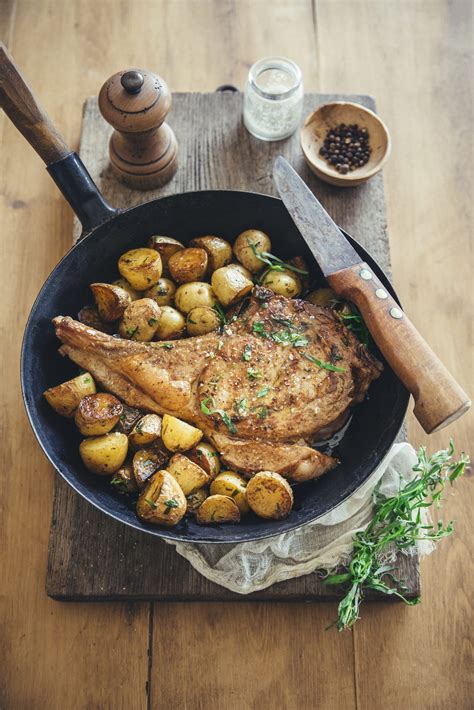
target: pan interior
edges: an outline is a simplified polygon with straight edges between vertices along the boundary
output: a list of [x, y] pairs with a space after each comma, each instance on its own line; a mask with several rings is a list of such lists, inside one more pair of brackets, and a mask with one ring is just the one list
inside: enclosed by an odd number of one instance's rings
[[[205, 191], [181, 194], [146, 203], [121, 214], [92, 232], [67, 254], [46, 281], [32, 309], [23, 340], [21, 376], [25, 402], [30, 421], [41, 446], [56, 469], [75, 490], [101, 510], [124, 523], [150, 534], [181, 541], [233, 543], [273, 536], [298, 527], [321, 516], [341, 503], [363, 483], [388, 452], [402, 425], [408, 403], [408, 393], [387, 364], [381, 377], [371, 385], [367, 399], [355, 408], [349, 428], [335, 454], [342, 463], [323, 478], [295, 487], [295, 507], [287, 520], [270, 522], [249, 514], [239, 525], [199, 526], [191, 519], [186, 519], [173, 529], [164, 529], [143, 524], [125, 499], [111, 492], [108, 480], [88, 473], [83, 467], [78, 451], [80, 436], [71, 421], [58, 416], [41, 397], [44, 390], [77, 374], [77, 366], [58, 354], [58, 344], [50, 319], [58, 314], [76, 317], [80, 308], [91, 301], [89, 284], [95, 281], [112, 281], [117, 277], [116, 264], [119, 256], [128, 249], [145, 245], [149, 235], [169, 235], [186, 243], [193, 237], [206, 234], [216, 234], [232, 242], [241, 231], [250, 228], [262, 229], [271, 236], [273, 252], [284, 258], [302, 254], [322, 281], [322, 274], [280, 200], [260, 194], [230, 191]], [[364, 249], [352, 241], [362, 258], [369, 263], [389, 291], [395, 295], [387, 277]]]

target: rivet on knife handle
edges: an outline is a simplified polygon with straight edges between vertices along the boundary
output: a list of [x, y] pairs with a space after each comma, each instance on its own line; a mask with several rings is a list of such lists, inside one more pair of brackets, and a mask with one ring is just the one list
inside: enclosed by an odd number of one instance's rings
[[[329, 284], [335, 292], [353, 302], [359, 309], [375, 342], [394, 371], [413, 396], [415, 401], [414, 413], [426, 432], [431, 433], [439, 430], [454, 421], [469, 409], [471, 403], [467, 395], [451, 375], [392, 297], [386, 293], [381, 283], [370, 270], [367, 264], [363, 263], [338, 271], [327, 276]], [[368, 279], [361, 274], [367, 270], [373, 278]], [[379, 295], [384, 291], [386, 297]]]

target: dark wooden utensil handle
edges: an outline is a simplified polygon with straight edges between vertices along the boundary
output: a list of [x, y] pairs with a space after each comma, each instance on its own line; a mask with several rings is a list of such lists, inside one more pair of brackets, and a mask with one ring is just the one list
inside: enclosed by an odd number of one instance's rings
[[439, 430], [454, 421], [469, 409], [471, 403], [467, 395], [444, 366], [402, 310], [386, 290], [367, 264], [363, 263], [331, 274], [327, 279], [330, 285], [336, 293], [353, 302], [358, 308], [372, 336], [391, 367], [413, 396], [415, 401], [414, 413], [424, 430], [429, 433]]
[[54, 127], [47, 115], [39, 105], [34, 96], [8, 52], [4, 44], [0, 42], [0, 106], [5, 112], [13, 123], [47, 165], [57, 162], [72, 152]]

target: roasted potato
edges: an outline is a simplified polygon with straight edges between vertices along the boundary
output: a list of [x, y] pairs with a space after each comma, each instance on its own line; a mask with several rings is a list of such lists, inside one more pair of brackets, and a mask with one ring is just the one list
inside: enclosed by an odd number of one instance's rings
[[143, 416], [143, 412], [137, 408], [131, 407], [126, 404], [123, 404], [123, 412], [121, 416], [117, 425], [117, 430], [128, 435], [132, 430], [136, 422]]
[[79, 449], [82, 460], [88, 470], [99, 475], [110, 475], [120, 469], [126, 458], [128, 450], [128, 440], [125, 434], [117, 432], [113, 432], [104, 435], [85, 439], [81, 442]]
[[154, 524], [159, 524], [169, 526], [173, 526], [180, 522], [186, 512], [187, 506], [186, 499], [181, 489], [175, 479], [168, 472], [163, 470], [154, 474], [140, 496], [137, 503], [136, 510], [138, 517], [144, 521]]
[[261, 270], [264, 264], [255, 254], [255, 251], [260, 252], [271, 252], [271, 241], [267, 234], [260, 230], [250, 229], [239, 234], [233, 246], [233, 251], [235, 256], [240, 263], [252, 273], [255, 273]]
[[139, 299], [141, 296], [140, 292], [133, 288], [128, 282], [125, 278], [120, 278], [116, 280], [111, 284], [117, 286], [128, 292], [130, 296], [132, 301]]
[[208, 274], [212, 274], [212, 272], [231, 263], [232, 259], [232, 247], [227, 241], [219, 237], [210, 235], [208, 235], [192, 239], [189, 246], [205, 249], [208, 257]]
[[78, 320], [82, 323], [97, 330], [110, 334], [114, 334], [114, 326], [110, 323], [105, 323], [100, 317], [98, 310], [96, 306], [85, 306], [78, 312]]
[[57, 386], [47, 389], [43, 394], [50, 405], [57, 413], [65, 417], [72, 418], [82, 398], [87, 395], [96, 394], [96, 386], [91, 374], [86, 372], [78, 376]]
[[240, 512], [238, 507], [234, 500], [227, 496], [215, 494], [206, 498], [196, 512], [196, 519], [199, 524], [237, 523], [240, 521]]
[[133, 288], [142, 292], [158, 282], [162, 274], [162, 263], [160, 254], [155, 249], [143, 248], [129, 250], [119, 258], [118, 267], [121, 276], [127, 280]]
[[129, 435], [129, 444], [131, 448], [136, 449], [143, 447], [148, 446], [160, 438], [162, 421], [160, 416], [156, 414], [147, 414], [139, 419], [135, 424]]
[[138, 490], [142, 490], [146, 484], [147, 480], [157, 471], [162, 468], [168, 457], [167, 453], [157, 447], [153, 448], [140, 449], [133, 455], [132, 466], [134, 476]]
[[249, 510], [249, 506], [246, 497], [246, 492], [247, 480], [237, 473], [233, 471], [223, 471], [217, 475], [215, 479], [211, 482], [210, 491], [211, 495], [217, 494], [231, 497], [237, 505], [241, 514], [246, 514]]
[[187, 331], [190, 336], [194, 336], [206, 334], [210, 332], [217, 331], [221, 325], [221, 318], [215, 309], [208, 307], [204, 307], [198, 306], [189, 312], [186, 319], [186, 325]]
[[338, 300], [337, 296], [334, 291], [330, 288], [320, 288], [311, 292], [306, 296], [305, 300], [315, 305], [323, 307], [329, 307]]
[[172, 303], [176, 290], [176, 285], [169, 278], [161, 277], [158, 282], [144, 293], [144, 297], [153, 299], [159, 306], [164, 306], [169, 305]]
[[209, 495], [209, 489], [204, 487], [197, 490], [186, 496], [187, 504], [187, 513], [194, 514], [204, 501]]
[[164, 414], [162, 423], [162, 440], [165, 446], [169, 451], [176, 452], [187, 451], [198, 444], [203, 435], [201, 430], [171, 415]]
[[216, 298], [211, 287], [208, 283], [196, 281], [182, 285], [177, 290], [175, 296], [175, 306], [181, 311], [186, 314], [194, 308], [199, 306], [206, 307], [213, 307], [216, 303]]
[[127, 291], [120, 287], [112, 284], [100, 283], [92, 283], [90, 287], [95, 300], [100, 318], [106, 322], [112, 322], [120, 319], [123, 315], [127, 307], [131, 302], [131, 296]]
[[285, 296], [287, 298], [296, 298], [301, 294], [302, 288], [301, 282], [297, 274], [289, 270], [277, 271], [270, 268], [263, 276], [260, 283], [274, 292], [274, 293]]
[[287, 517], [293, 506], [293, 492], [289, 484], [282, 476], [277, 473], [268, 471], [263, 471], [254, 475], [249, 481], [246, 488], [246, 494], [247, 502], [251, 509], [260, 517], [268, 519], [282, 519]]
[[237, 262], [232, 262], [232, 267], [237, 270], [250, 281], [253, 281], [253, 277], [252, 273], [241, 264]]
[[81, 434], [85, 436], [97, 436], [108, 433], [114, 428], [123, 412], [123, 405], [115, 396], [105, 393], [96, 393], [82, 398], [75, 412], [75, 423]]
[[211, 482], [216, 477], [220, 470], [220, 463], [219, 456], [215, 448], [210, 443], [200, 441], [197, 445], [187, 452], [187, 457], [202, 468], [203, 468], [210, 478]]
[[177, 252], [171, 256], [168, 262], [168, 269], [171, 276], [174, 280], [181, 284], [200, 280], [206, 273], [208, 265], [208, 256], [206, 250], [199, 248], [187, 248]]
[[186, 324], [184, 316], [177, 310], [169, 306], [162, 306], [160, 316], [155, 334], [155, 338], [159, 340], [171, 340], [181, 338], [185, 333], [185, 326]]
[[176, 253], [176, 252], [185, 248], [183, 244], [177, 240], [173, 238], [165, 236], [152, 236], [149, 240], [148, 244], [149, 248], [155, 249], [160, 254], [163, 268], [163, 273], [168, 273], [168, 262], [171, 256]]
[[117, 492], [126, 494], [136, 492], [138, 489], [134, 476], [132, 464], [126, 461], [123, 465], [114, 475], [110, 482], [110, 484]]
[[141, 298], [141, 299], [131, 302], [124, 312], [122, 320], [119, 325], [119, 334], [124, 338], [142, 342], [147, 342], [151, 341], [157, 330], [161, 314], [161, 310], [154, 300], [147, 298]]
[[176, 452], [172, 457], [168, 463], [166, 469], [178, 482], [185, 495], [187, 495], [207, 484], [210, 480], [208, 474], [198, 465], [182, 454]]
[[226, 307], [232, 305], [251, 291], [253, 287], [253, 281], [244, 276], [239, 269], [236, 269], [232, 264], [221, 268], [213, 272], [211, 279], [212, 288], [216, 296], [221, 304]]

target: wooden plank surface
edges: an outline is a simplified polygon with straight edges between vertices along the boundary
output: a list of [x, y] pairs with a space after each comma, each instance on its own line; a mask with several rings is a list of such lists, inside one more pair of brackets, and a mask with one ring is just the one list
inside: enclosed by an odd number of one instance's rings
[[[145, 193], [128, 189], [115, 179], [108, 162], [107, 145], [111, 130], [99, 113], [96, 99], [90, 98], [85, 105], [80, 153], [92, 176], [110, 203], [119, 207], [140, 203], [144, 200], [188, 190], [211, 188], [247, 189], [272, 194], [276, 192], [271, 176], [271, 166], [275, 157], [281, 153], [293, 164], [338, 222], [361, 240], [385, 270], [390, 270], [382, 175], [378, 176], [364, 187], [344, 193], [317, 180], [307, 167], [301, 155], [297, 134], [283, 143], [263, 143], [249, 136], [241, 121], [243, 95], [213, 92], [208, 94], [190, 93], [174, 94], [172, 120], [180, 148], [181, 161], [175, 178], [162, 189]], [[47, 593], [55, 599], [75, 600], [151, 599], [156, 600], [275, 600], [314, 601], [340, 597], [340, 590], [325, 586], [317, 574], [286, 581], [255, 594], [242, 597], [212, 583], [200, 575], [168, 545], [157, 539], [149, 539], [138, 531], [126, 529], [89, 505], [58, 478], [56, 479], [46, 585]], [[400, 564], [411, 596], [419, 595], [419, 575], [418, 558], [400, 555]], [[308, 113], [318, 105], [341, 96], [307, 94], [303, 112]], [[375, 100], [366, 96], [351, 96], [351, 98], [375, 110]], [[77, 222], [76, 233], [81, 233]], [[77, 549], [78, 538], [82, 545]]]
[[[3, 264], [8, 264], [8, 277], [0, 281], [3, 395], [0, 406], [2, 440], [0, 545], [2, 639], [0, 665], [0, 708], [125, 708], [212, 707], [209, 698], [228, 708], [269, 708], [268, 697], [283, 709], [333, 710], [341, 708], [430, 710], [449, 707], [466, 710], [472, 706], [472, 480], [461, 481], [446, 499], [444, 518], [456, 517], [457, 530], [423, 566], [424, 587], [423, 604], [414, 608], [367, 604], [353, 635], [324, 630], [326, 621], [335, 617], [335, 604], [303, 605], [264, 604], [156, 605], [150, 617], [147, 604], [136, 605], [132, 626], [127, 604], [58, 604], [46, 598], [43, 586], [54, 474], [38, 450], [25, 418], [18, 383], [18, 357], [23, 325], [32, 302], [45, 277], [69, 245], [73, 218], [37, 158], [0, 113], [0, 233]], [[209, 91], [228, 81], [241, 86], [250, 63], [263, 55], [290, 55], [303, 69], [307, 90], [373, 93], [394, 137], [394, 149], [385, 173], [395, 283], [414, 320], [464, 386], [472, 388], [472, 343], [470, 326], [472, 256], [469, 243], [472, 225], [470, 151], [472, 116], [469, 61], [472, 54], [472, 12], [470, 0], [404, 0], [395, 4], [384, 0], [198, 0], [152, 1], [78, 0], [3, 0], [0, 4], [0, 31], [51, 115], [73, 147], [78, 145], [83, 97], [95, 94], [107, 75], [127, 66], [140, 65], [161, 71], [174, 91]], [[428, 440], [410, 419], [411, 440], [434, 449], [445, 444], [449, 435], [468, 450], [472, 437], [473, 414]]]

